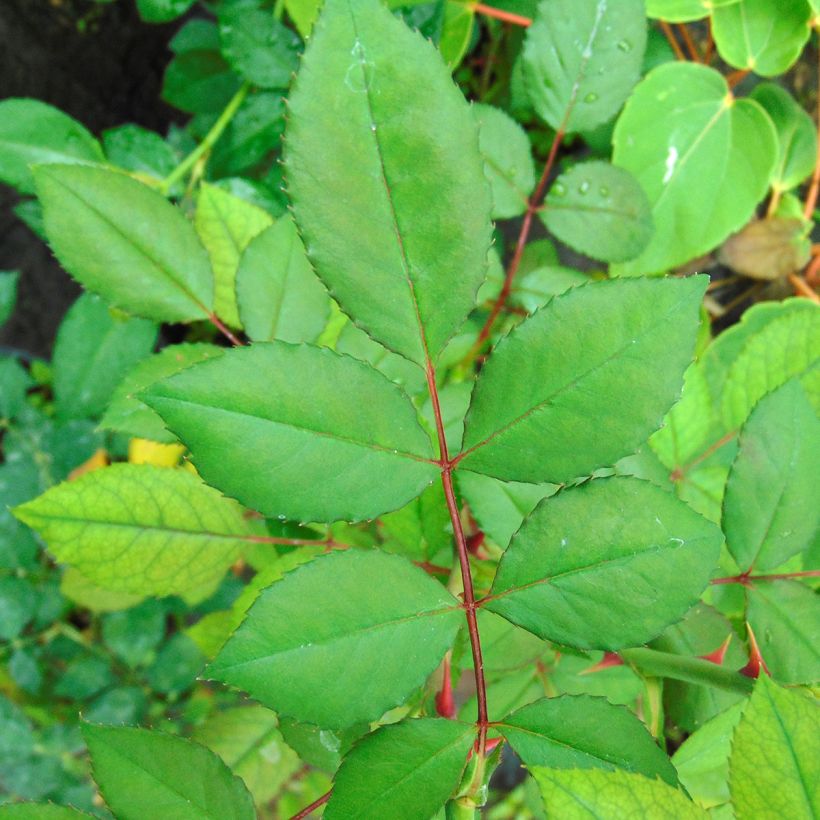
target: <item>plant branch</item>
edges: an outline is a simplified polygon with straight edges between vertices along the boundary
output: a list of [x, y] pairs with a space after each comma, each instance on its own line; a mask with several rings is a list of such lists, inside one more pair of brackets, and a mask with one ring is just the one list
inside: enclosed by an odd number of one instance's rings
[[483, 15], [509, 23], [523, 27], [527, 27], [532, 24], [532, 20], [526, 17], [499, 9], [479, 3], [475, 3], [472, 7], [474, 11]]
[[314, 811], [328, 802], [332, 793], [332, 789], [331, 789], [309, 805], [290, 818], [290, 820], [302, 820], [310, 815]]
[[701, 63], [701, 56], [685, 22], [675, 25], [682, 38], [692, 61], [697, 63]]
[[[817, 155], [814, 169], [804, 205], [803, 215], [806, 220], [811, 219], [815, 209], [820, 188], [820, 86], [817, 91], [817, 120], [818, 138]], [[818, 78], [820, 81], [820, 48], [818, 51]]]
[[820, 297], [808, 284], [805, 279], [804, 279], [796, 273], [788, 274], [788, 278], [793, 287], [796, 294], [809, 299], [815, 303], [820, 304]]
[[230, 341], [233, 346], [243, 346], [244, 344], [218, 317], [215, 313], [211, 312], [208, 317], [209, 321]]
[[820, 570], [796, 571], [798, 572], [751, 575], [743, 573], [739, 575], [713, 579], [709, 582], [714, 585], [727, 584], [740, 584], [746, 586], [751, 585], [751, 582], [762, 581], [766, 581], [785, 580], [797, 578], [816, 578], [820, 577]]
[[673, 30], [669, 23], [663, 20], [658, 21], [663, 32], [678, 60], [685, 61], [687, 59], [676, 38]]
[[235, 115], [250, 90], [251, 86], [248, 82], [244, 82], [228, 103], [215, 123], [200, 143], [160, 184], [159, 190], [166, 195], [173, 185], [185, 176], [207, 152], [211, 150]]
[[719, 449], [736, 437], [738, 431], [730, 431], [708, 447], [700, 454], [685, 465], [675, 468], [670, 475], [670, 480], [674, 482], [682, 480], [690, 470], [708, 458]]

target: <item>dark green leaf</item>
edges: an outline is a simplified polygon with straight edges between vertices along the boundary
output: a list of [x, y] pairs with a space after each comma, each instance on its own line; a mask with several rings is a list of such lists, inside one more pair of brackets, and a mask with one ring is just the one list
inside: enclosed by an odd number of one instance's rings
[[165, 625], [166, 613], [164, 608], [157, 600], [148, 600], [135, 607], [106, 615], [102, 620], [102, 637], [105, 644], [114, 654], [132, 668], [145, 664], [151, 657], [153, 652], [165, 635]]
[[32, 616], [32, 612], [36, 599], [34, 590], [31, 584], [27, 579], [13, 576], [0, 577], [0, 640], [10, 641], [18, 637]]
[[184, 634], [177, 633], [160, 649], [154, 663], [147, 671], [147, 678], [150, 686], [154, 691], [173, 696], [179, 694], [192, 686], [205, 664], [205, 658], [191, 638]]
[[172, 146], [158, 134], [154, 132], [133, 124], [128, 124], [106, 130], [103, 134], [103, 145], [109, 161], [113, 164], [138, 174], [144, 174], [162, 180], [174, 170], [178, 160]]
[[17, 285], [20, 274], [16, 271], [0, 271], [0, 327], [6, 323], [13, 313], [17, 296]]
[[195, 0], [137, 0], [137, 8], [142, 19], [147, 22], [152, 23], [164, 23], [169, 22], [177, 18], [186, 12], [193, 4]]
[[0, 357], [0, 419], [12, 419], [22, 408], [25, 402], [26, 392], [33, 384], [31, 377], [16, 358], [6, 357]]

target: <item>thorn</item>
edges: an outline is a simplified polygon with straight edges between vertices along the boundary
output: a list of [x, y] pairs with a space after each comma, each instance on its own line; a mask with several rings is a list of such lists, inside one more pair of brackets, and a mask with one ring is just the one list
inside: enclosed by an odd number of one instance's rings
[[733, 634], [730, 633], [721, 645], [717, 649], [710, 653], [700, 656], [701, 659], [709, 661], [718, 665], [722, 665]]
[[[485, 751], [484, 758], [488, 757], [498, 746], [499, 744], [503, 742], [504, 738], [500, 737], [486, 739], [485, 746]], [[478, 752], [478, 740], [476, 740], [470, 750], [467, 757], [468, 762], [472, 758], [473, 754]]]
[[581, 675], [590, 674], [602, 671], [608, 668], [622, 665], [625, 663], [618, 654], [614, 652], [605, 652], [603, 658], [597, 663], [579, 673]]
[[436, 711], [439, 716], [448, 719], [455, 719], [456, 711], [453, 696], [451, 674], [451, 654], [448, 652], [443, 661], [443, 672], [442, 687], [435, 697]]
[[740, 674], [755, 679], [759, 677], [761, 670], [771, 678], [771, 675], [765, 662], [761, 655], [759, 647], [751, 626], [748, 622], [746, 623], [750, 647], [750, 651], [749, 660], [746, 666], [740, 670]]

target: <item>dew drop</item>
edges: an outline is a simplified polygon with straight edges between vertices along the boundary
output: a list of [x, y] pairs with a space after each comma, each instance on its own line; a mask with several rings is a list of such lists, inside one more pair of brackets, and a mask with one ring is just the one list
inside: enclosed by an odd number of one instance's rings
[[566, 190], [565, 186], [561, 183], [557, 183], [553, 185], [551, 190], [551, 194], [558, 196], [563, 196], [566, 194]]
[[594, 92], [588, 92], [584, 98], [584, 102], [588, 103], [592, 103], [596, 102], [599, 98], [598, 94]]
[[599, 193], [601, 197], [605, 198], [609, 198], [610, 192], [608, 188], [602, 185], [599, 189]]
[[583, 180], [579, 186], [579, 193], [583, 195], [589, 191], [590, 185], [589, 181]]
[[624, 52], [628, 52], [632, 50], [632, 45], [629, 41], [624, 39], [625, 40], [620, 40], [617, 44], [618, 49]]

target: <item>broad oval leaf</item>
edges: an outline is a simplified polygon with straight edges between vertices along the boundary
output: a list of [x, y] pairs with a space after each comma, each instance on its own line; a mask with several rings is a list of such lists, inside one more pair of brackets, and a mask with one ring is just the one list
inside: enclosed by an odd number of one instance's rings
[[334, 779], [333, 791], [323, 816], [328, 820], [383, 820], [386, 816], [400, 812], [402, 818], [428, 820], [440, 810], [457, 786], [476, 732], [475, 726], [451, 720], [420, 718], [382, 727], [358, 742], [345, 758]]
[[81, 124], [58, 109], [38, 100], [23, 98], [11, 98], [0, 102], [0, 180], [15, 187], [23, 193], [34, 193], [35, 188], [30, 166], [39, 163], [65, 163], [100, 162], [104, 159], [100, 144]]
[[793, 380], [766, 396], [755, 406], [740, 433], [739, 450], [729, 474], [724, 497], [722, 523], [728, 547], [743, 572], [772, 570], [809, 546], [817, 536], [820, 522], [820, 506], [816, 502], [816, 478], [820, 457], [820, 422], [798, 381]]
[[100, 294], [113, 305], [129, 312], [159, 321], [180, 322], [209, 318], [213, 305], [213, 276], [207, 256], [191, 224], [181, 212], [156, 191], [122, 173], [91, 166], [69, 165], [42, 165], [34, 169], [38, 195], [42, 204], [46, 232], [53, 251], [66, 270], [85, 287]]
[[603, 818], [673, 818], [677, 820], [709, 820], [710, 815], [690, 800], [682, 790], [676, 789], [658, 780], [652, 780], [641, 775], [620, 770], [609, 771], [597, 770], [553, 770], [537, 766], [532, 772], [539, 786], [548, 815], [563, 820], [599, 820]]
[[701, 65], [678, 63], [662, 65], [650, 72], [635, 89], [616, 124], [613, 140], [613, 163], [631, 172], [639, 180], [651, 203], [655, 230], [652, 240], [640, 256], [616, 268], [621, 275], [662, 272], [713, 249], [722, 240], [745, 224], [766, 192], [777, 157], [776, 135], [770, 119], [754, 100], [733, 98], [724, 79], [716, 70]]
[[502, 110], [489, 105], [477, 104], [472, 109], [479, 126], [479, 146], [484, 163], [485, 174], [491, 186], [493, 203], [492, 216], [496, 219], [507, 219], [521, 214], [527, 209], [528, 201], [536, 182], [531, 146], [526, 133], [521, 126]]
[[616, 4], [605, 0], [541, 0], [532, 25], [527, 30], [522, 55], [524, 83], [535, 110], [553, 129], [573, 132], [592, 129], [605, 122], [616, 113], [639, 78], [646, 42], [646, 23], [642, 0], [620, 0]]
[[277, 339], [289, 342], [314, 342], [325, 327], [330, 311], [330, 302], [325, 289], [312, 270], [292, 219], [287, 214], [253, 239], [242, 254], [236, 276], [236, 298], [241, 321], [247, 335], [255, 341], [271, 341]]
[[109, 404], [99, 424], [102, 429], [114, 430], [128, 435], [166, 444], [173, 444], [178, 440], [166, 427], [157, 413], [138, 399], [137, 395], [152, 384], [198, 362], [219, 356], [226, 351], [223, 347], [202, 343], [184, 343], [167, 347], [158, 353], [143, 360], [126, 375], [111, 395]]
[[710, 15], [714, 8], [731, 3], [739, 2], [737, 0], [646, 0], [646, 13], [648, 17], [677, 23], [688, 22], [701, 19]]
[[715, 8], [712, 13], [711, 25], [716, 47], [722, 59], [735, 68], [752, 71], [761, 76], [770, 77], [784, 73], [797, 61], [811, 33], [810, 22], [812, 11], [807, 0], [740, 0], [734, 3]]
[[141, 820], [164, 817], [179, 820], [253, 820], [256, 816], [251, 797], [242, 781], [232, 773], [217, 755], [200, 745], [184, 738], [160, 732], [137, 728], [104, 726], [88, 723], [82, 726], [83, 736], [89, 748], [94, 778], [109, 808], [122, 820]]
[[612, 650], [640, 645], [657, 636], [664, 628], [684, 615], [707, 585], [718, 559], [722, 536], [719, 529], [669, 493], [650, 483], [631, 478], [597, 479], [544, 500], [527, 519], [503, 556], [486, 607], [545, 639], [575, 647]]
[[817, 739], [820, 735], [820, 709], [815, 698], [779, 687], [766, 676], [761, 675], [733, 738], [729, 772], [729, 783], [734, 811], [738, 820], [757, 820], [762, 817], [817, 817], [820, 813], [820, 791], [816, 788], [820, 778], [820, 757], [817, 753]]
[[463, 618], [459, 604], [445, 588], [403, 558], [376, 551], [350, 550], [328, 554], [296, 569], [262, 592], [239, 627], [206, 671], [211, 677], [246, 690], [250, 695], [279, 713], [326, 728], [342, 728], [363, 720], [371, 722], [406, 699], [428, 677], [450, 647]]
[[551, 768], [585, 769], [598, 768], [612, 770], [617, 768], [640, 773], [652, 779], [659, 778], [674, 786], [678, 783], [676, 772], [667, 755], [663, 753], [640, 720], [624, 706], [614, 705], [604, 698], [585, 695], [545, 698], [524, 707], [505, 717], [496, 727], [510, 743], [527, 767], [544, 766]]
[[558, 178], [551, 188], [545, 201], [545, 207], [539, 214], [546, 227], [561, 241], [578, 251], [592, 258], [608, 262], [623, 262], [633, 258], [643, 251], [652, 237], [653, 225], [650, 204], [642, 188], [630, 173], [601, 160], [577, 164]]
[[420, 364], [435, 358], [475, 305], [476, 294], [485, 276], [490, 233], [491, 200], [478, 145], [477, 127], [468, 106], [434, 47], [406, 27], [375, 0], [328, 0], [314, 30], [289, 102], [289, 117], [285, 155], [286, 174], [295, 217], [313, 266], [343, 310], [380, 343]]
[[655, 429], [681, 389], [683, 374], [691, 359], [699, 318], [699, 303], [706, 284], [706, 278], [615, 280], [582, 285], [556, 297], [497, 344], [478, 378], [465, 424], [462, 467], [506, 480], [560, 483], [608, 465], [633, 452]]
[[238, 556], [241, 545], [257, 532], [236, 503], [223, 497], [188, 471], [139, 465], [120, 464], [87, 473], [77, 479], [57, 485], [39, 497], [14, 509], [15, 516], [39, 533], [57, 559], [76, 568], [90, 580], [106, 589], [159, 596], [178, 594], [218, 581]]
[[139, 397], [157, 412], [191, 452], [195, 464], [205, 479], [244, 504], [267, 515], [304, 521], [362, 520], [398, 508], [416, 496], [439, 474], [438, 466], [434, 464], [431, 445], [406, 394], [371, 366], [324, 348], [273, 342], [228, 351], [218, 358], [194, 366], [152, 386]]

